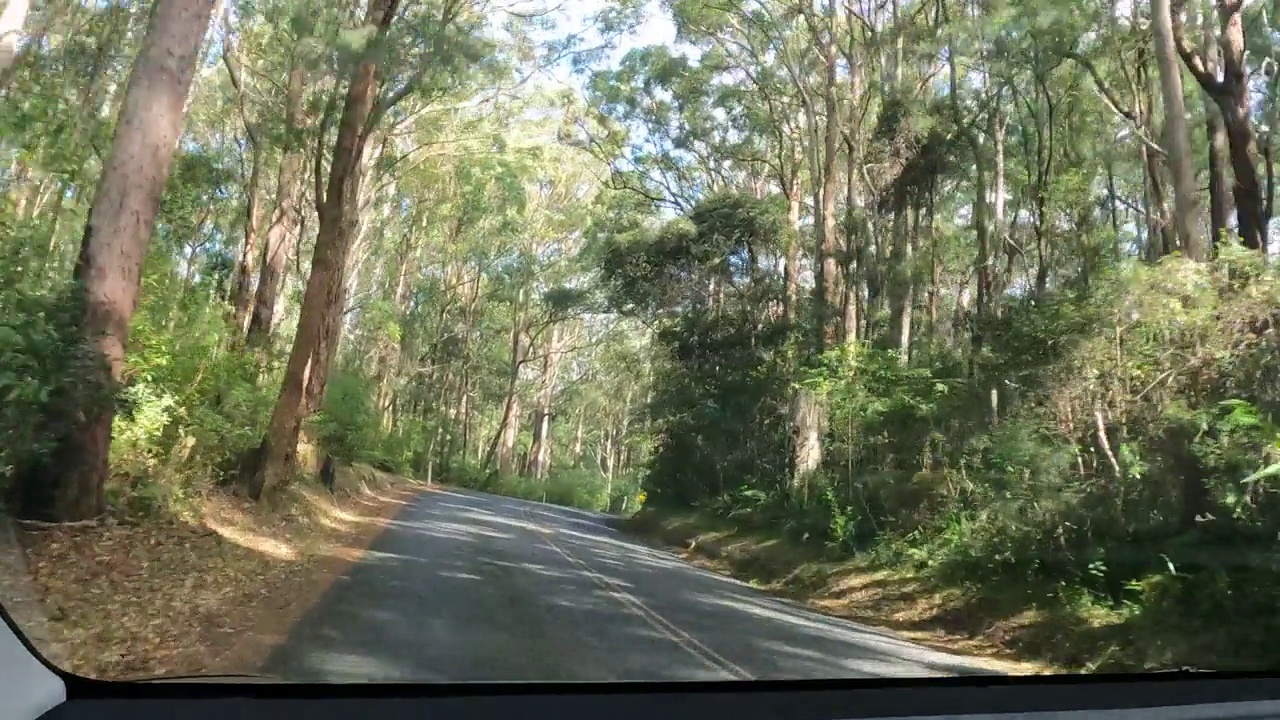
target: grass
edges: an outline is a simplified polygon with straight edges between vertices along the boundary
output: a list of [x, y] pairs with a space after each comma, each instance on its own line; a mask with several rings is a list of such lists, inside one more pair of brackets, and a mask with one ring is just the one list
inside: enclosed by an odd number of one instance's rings
[[1063, 588], [1010, 580], [982, 585], [946, 582], [931, 574], [869, 555], [849, 557], [817, 544], [798, 543], [762, 529], [696, 511], [667, 511], [648, 508], [626, 523], [632, 533], [682, 553], [688, 561], [733, 576], [766, 591], [805, 603], [817, 611], [893, 631], [906, 638], [937, 649], [988, 659], [1005, 672], [1023, 674], [1078, 672], [1131, 672], [1190, 667], [1223, 670], [1256, 670], [1280, 666], [1275, 650], [1252, 619], [1177, 612], [1167, 606], [1115, 606]]

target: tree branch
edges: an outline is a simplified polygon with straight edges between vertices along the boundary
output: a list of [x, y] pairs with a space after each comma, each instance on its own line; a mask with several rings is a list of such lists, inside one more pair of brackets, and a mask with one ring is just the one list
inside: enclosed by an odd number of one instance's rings
[[224, 33], [222, 58], [232, 86], [236, 94], [238, 110], [248, 138], [250, 145], [256, 148], [258, 144], [258, 139], [249, 120], [245, 102], [245, 97], [238, 60], [234, 57], [235, 47], [228, 14], [224, 12], [223, 19], [223, 29]]
[[1105, 82], [1094, 64], [1087, 58], [1076, 52], [1066, 52], [1065, 57], [1074, 61], [1086, 70], [1105, 105], [1114, 113], [1129, 122], [1140, 141], [1150, 149], [1161, 156], [1165, 156], [1166, 152], [1160, 145], [1146, 135], [1140, 123], [1138, 116], [1130, 109], [1124, 108], [1119, 100]]
[[1219, 80], [1205, 66], [1202, 58], [1189, 43], [1186, 36], [1183, 18], [1183, 11], [1185, 7], [1185, 0], [1171, 0], [1170, 6], [1174, 44], [1177, 51], [1186, 66], [1203, 90], [1212, 97], [1216, 99], [1227, 95], [1229, 91], [1225, 82]]
[[324, 217], [325, 185], [325, 176], [323, 170], [323, 162], [325, 155], [325, 146], [327, 131], [337, 104], [337, 92], [330, 94], [317, 129], [317, 139], [314, 157], [313, 177], [314, 185], [314, 203], [318, 217]]

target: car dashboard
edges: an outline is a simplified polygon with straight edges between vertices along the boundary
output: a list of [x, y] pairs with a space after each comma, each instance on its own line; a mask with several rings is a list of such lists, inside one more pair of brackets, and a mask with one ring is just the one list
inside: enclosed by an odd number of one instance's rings
[[110, 683], [76, 679], [68, 684], [67, 700], [41, 716], [50, 720], [152, 719], [179, 717], [195, 720], [233, 718], [275, 720], [280, 717], [336, 718], [369, 717], [391, 720], [428, 717], [437, 720], [494, 720], [509, 718], [553, 718], [557, 720], [707, 720], [711, 718], [830, 720], [865, 718], [943, 718], [1057, 720], [1100, 718], [1107, 720], [1210, 720], [1280, 718], [1280, 680], [1268, 678], [1226, 678], [1172, 674], [1149, 680], [1084, 676], [1044, 678], [972, 678], [919, 681], [741, 682], [637, 684], [584, 684], [310, 685], [228, 679], [224, 682]]

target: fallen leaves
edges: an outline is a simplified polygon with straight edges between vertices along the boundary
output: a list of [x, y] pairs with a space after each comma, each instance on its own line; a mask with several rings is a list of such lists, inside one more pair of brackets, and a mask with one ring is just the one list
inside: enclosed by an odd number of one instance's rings
[[360, 554], [385, 523], [422, 488], [405, 479], [391, 479], [381, 487], [338, 500], [321, 491], [303, 487], [293, 489], [274, 512], [242, 499], [216, 493], [201, 501], [193, 519], [153, 519], [127, 524], [67, 527], [24, 528], [20, 533], [30, 571], [50, 620], [50, 640], [63, 650], [66, 670], [93, 678], [120, 679], [167, 675], [254, 672], [272, 645], [284, 638], [290, 625]]

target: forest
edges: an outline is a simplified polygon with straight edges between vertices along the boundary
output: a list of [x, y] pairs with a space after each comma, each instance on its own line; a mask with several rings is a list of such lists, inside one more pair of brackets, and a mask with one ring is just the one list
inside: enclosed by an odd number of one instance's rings
[[[313, 443], [337, 459], [423, 479], [612, 513], [694, 511], [846, 557], [864, 557], [978, 593], [1023, 591], [1026, 605], [1105, 612], [1112, 621], [1185, 630], [1202, 644], [1240, 641], [1224, 668], [1280, 662], [1264, 639], [1280, 631], [1280, 438], [1279, 275], [1270, 252], [1280, 91], [1277, 5], [1263, 1], [1109, 0], [676, 0], [547, 5], [496, 0], [180, 0], [26, 3], [10, 0], [0, 61], [0, 228], [0, 482], [16, 516], [47, 522], [86, 522], [118, 506], [142, 513], [209, 492], [261, 498], [315, 478], [299, 469], [299, 442]], [[660, 42], [643, 42], [656, 17], [672, 32]], [[1151, 664], [1176, 663], [1185, 653], [1156, 652]]]

